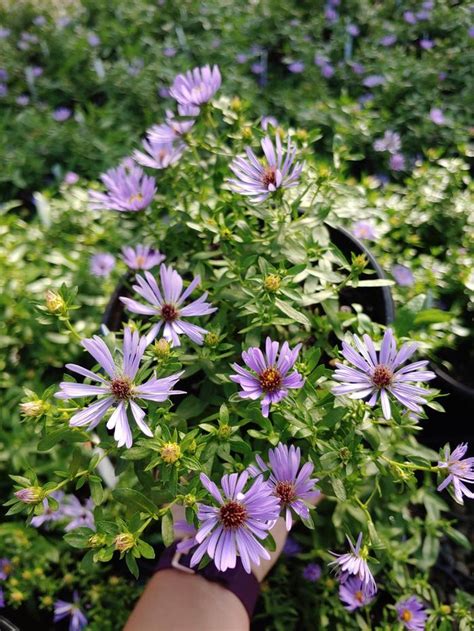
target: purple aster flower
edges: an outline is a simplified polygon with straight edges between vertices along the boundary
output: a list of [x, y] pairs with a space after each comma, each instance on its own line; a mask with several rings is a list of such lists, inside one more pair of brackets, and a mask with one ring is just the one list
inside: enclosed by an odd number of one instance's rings
[[474, 26], [470, 26], [468, 30], [468, 35], [470, 38], [474, 38]]
[[56, 25], [60, 28], [64, 28], [68, 26], [71, 22], [73, 20], [67, 16], [62, 16], [56, 21]]
[[33, 24], [37, 26], [42, 26], [46, 24], [46, 19], [44, 16], [40, 15], [38, 16], [36, 16], [33, 20]]
[[286, 341], [280, 348], [279, 342], [273, 341], [267, 336], [265, 347], [265, 356], [258, 347], [251, 347], [242, 353], [242, 358], [246, 364], [253, 372], [241, 367], [236, 363], [231, 365], [237, 374], [229, 376], [231, 380], [240, 385], [242, 389], [239, 393], [240, 397], [255, 400], [262, 397], [261, 406], [263, 416], [268, 417], [271, 404], [279, 402], [288, 395], [288, 389], [300, 389], [304, 384], [304, 378], [295, 370], [291, 371], [297, 359], [302, 344], [298, 344], [292, 351]]
[[96, 530], [94, 516], [93, 514], [94, 504], [91, 497], [87, 499], [84, 506], [76, 496], [72, 495], [68, 495], [63, 502], [62, 511], [62, 516], [70, 520], [65, 529], [66, 533], [80, 527], [86, 527], [92, 530]]
[[260, 62], [256, 62], [251, 65], [251, 71], [253, 74], [260, 75], [265, 73], [266, 71], [266, 66], [264, 63]]
[[163, 263], [160, 267], [161, 290], [154, 278], [149, 272], [145, 271], [145, 278], [139, 275], [136, 276], [137, 285], [133, 286], [134, 290], [145, 300], [147, 304], [143, 304], [129, 298], [121, 297], [120, 299], [131, 312], [140, 314], [158, 317], [160, 321], [153, 325], [147, 336], [148, 340], [152, 341], [164, 324], [163, 337], [174, 346], [180, 346], [180, 335], [185, 334], [195, 343], [202, 345], [203, 341], [203, 335], [208, 332], [203, 328], [185, 321], [183, 318], [208, 315], [218, 310], [206, 302], [207, 292], [203, 293], [201, 297], [185, 306], [181, 306], [200, 283], [200, 276], [196, 276], [183, 293], [183, 279], [171, 266], [166, 267]]
[[384, 84], [386, 81], [385, 77], [383, 75], [379, 75], [373, 74], [375, 75], [368, 75], [363, 81], [363, 86], [370, 88], [376, 87]]
[[71, 109], [70, 109], [66, 107], [60, 107], [55, 110], [52, 114], [53, 119], [58, 122], [63, 122], [70, 118], [72, 113]]
[[276, 134], [276, 148], [268, 135], [260, 142], [265, 156], [265, 163], [260, 162], [253, 151], [248, 146], [246, 150], [247, 158], [236, 157], [229, 167], [236, 177], [228, 180], [231, 190], [251, 198], [252, 202], [260, 202], [266, 200], [268, 196], [280, 188], [284, 189], [297, 186], [300, 175], [304, 165], [300, 163], [293, 164], [296, 153], [296, 146], [288, 141], [286, 153], [282, 146], [280, 136]]
[[328, 64], [324, 64], [321, 68], [321, 73], [323, 77], [328, 79], [332, 77], [333, 76], [335, 72], [334, 68], [331, 64], [327, 63]]
[[387, 328], [382, 341], [380, 353], [376, 352], [371, 338], [366, 333], [362, 340], [356, 335], [352, 335], [355, 349], [344, 341], [342, 355], [352, 366], [337, 363], [333, 378], [343, 383], [332, 388], [333, 395], [347, 395], [353, 399], [362, 399], [370, 397], [367, 402], [370, 407], [376, 405], [380, 394], [381, 404], [384, 416], [387, 420], [391, 418], [390, 395], [415, 414], [420, 414], [422, 410], [421, 405], [426, 404], [427, 390], [414, 384], [427, 381], [436, 377], [433, 372], [425, 370], [429, 361], [418, 361], [401, 368], [402, 364], [414, 354], [418, 347], [417, 343], [404, 343], [398, 352], [392, 330]]
[[250, 474], [255, 475], [270, 471], [270, 475], [267, 481], [275, 496], [279, 499], [281, 507], [285, 512], [285, 519], [287, 531], [291, 530], [292, 520], [292, 511], [303, 519], [309, 519], [309, 510], [307, 503], [315, 499], [320, 495], [320, 491], [314, 489], [318, 479], [310, 479], [315, 466], [310, 462], [305, 463], [300, 470], [301, 454], [300, 448], [279, 443], [275, 449], [268, 451], [269, 467], [260, 456], [256, 455], [257, 466], [250, 466]]
[[391, 170], [397, 172], [397, 171], [401, 171], [405, 169], [405, 159], [402, 153], [396, 153], [392, 155], [391, 155], [389, 159], [389, 165]]
[[434, 8], [434, 4], [433, 0], [424, 0], [426, 1], [422, 2], [422, 8], [428, 11], [430, 11]]
[[163, 50], [163, 55], [168, 58], [174, 57], [177, 53], [177, 49], [173, 47], [165, 47]]
[[184, 74], [177, 75], [170, 90], [170, 96], [176, 100], [180, 105], [187, 105], [200, 106], [210, 101], [221, 85], [221, 75], [218, 66], [214, 65], [212, 68], [208, 65], [188, 71]]
[[385, 47], [389, 47], [393, 45], [397, 42], [397, 36], [393, 34], [388, 34], [384, 36], [379, 40], [379, 44]]
[[176, 118], [173, 112], [169, 110], [166, 111], [166, 123], [152, 126], [147, 132], [150, 140], [157, 143], [168, 143], [177, 140], [190, 131], [195, 122], [194, 117], [199, 114], [199, 108], [191, 105], [178, 105], [178, 114], [180, 118]]
[[166, 257], [157, 250], [154, 249], [149, 246], [138, 244], [135, 249], [129, 246], [124, 246], [122, 249], [122, 259], [129, 268], [135, 270], [148, 270], [158, 265], [164, 261]]
[[349, 24], [346, 28], [346, 32], [352, 36], [353, 37], [355, 37], [359, 36], [360, 32], [360, 31], [359, 27], [355, 24]]
[[99, 277], [108, 277], [115, 266], [116, 259], [112, 254], [108, 253], [97, 253], [91, 257], [90, 262], [90, 271], [92, 275]]
[[309, 563], [304, 567], [302, 574], [304, 579], [310, 582], [318, 582], [321, 577], [322, 573], [322, 569], [320, 565], [315, 563]]
[[0, 83], [0, 98], [3, 98], [7, 96], [8, 94], [8, 87], [6, 84]]
[[392, 274], [394, 278], [398, 285], [403, 286], [409, 286], [413, 285], [414, 281], [414, 276], [412, 271], [406, 266], [399, 264], [397, 264], [392, 267]]
[[424, 38], [419, 41], [419, 43], [420, 47], [424, 50], [431, 50], [434, 46], [434, 42], [431, 40], [427, 38]]
[[115, 429], [114, 437], [119, 447], [125, 444], [127, 448], [131, 447], [133, 440], [128, 420], [128, 409], [130, 408], [135, 421], [142, 433], [150, 437], [154, 435], [144, 420], [145, 413], [134, 400], [139, 399], [156, 402], [165, 402], [171, 395], [182, 394], [182, 391], [173, 390], [182, 373], [177, 373], [161, 379], [152, 376], [144, 383], [135, 383], [141, 360], [148, 344], [146, 338], [139, 336], [137, 331], [132, 332], [128, 327], [124, 329], [123, 350], [115, 362], [112, 354], [102, 339], [97, 336], [82, 341], [81, 345], [87, 350], [106, 373], [104, 377], [75, 364], [66, 364], [67, 369], [99, 383], [99, 385], [71, 382], [62, 382], [55, 397], [61, 399], [73, 399], [93, 396], [98, 397], [97, 401], [73, 415], [70, 420], [70, 426], [82, 427], [88, 425], [90, 430], [95, 428], [110, 408], [115, 408], [107, 423], [107, 429]]
[[70, 617], [69, 627], [69, 631], [80, 631], [89, 624], [86, 617], [79, 607], [80, 600], [77, 591], [74, 591], [73, 596], [73, 602], [71, 603], [61, 600], [57, 600], [54, 605], [54, 623], [58, 622], [66, 617]]
[[279, 503], [268, 484], [259, 476], [251, 484], [244, 492], [249, 476], [248, 472], [225, 474], [221, 479], [222, 494], [215, 483], [210, 480], [205, 474], [201, 473], [200, 478], [203, 485], [217, 502], [219, 507], [198, 504], [198, 517], [200, 524], [195, 538], [199, 544], [191, 560], [191, 565], [198, 564], [206, 552], [220, 571], [235, 567], [238, 554], [246, 572], [251, 573], [251, 562], [259, 566], [261, 558], [269, 560], [271, 556], [258, 540], [265, 540], [279, 513]]
[[390, 130], [386, 130], [382, 138], [379, 138], [374, 141], [373, 146], [374, 150], [380, 152], [386, 151], [392, 154], [398, 153], [401, 148], [401, 140], [400, 135], [396, 132]]
[[10, 29], [4, 27], [0, 27], [0, 40], [5, 39], [10, 35], [11, 31]]
[[361, 95], [358, 99], [358, 101], [362, 107], [374, 100], [374, 95], [370, 93], [365, 93], [367, 94]]
[[416, 17], [418, 21], [426, 21], [430, 19], [431, 17], [430, 11], [425, 10], [421, 10], [416, 13]]
[[3, 589], [0, 586], [0, 608], [4, 608], [5, 606], [5, 601]]
[[158, 89], [158, 93], [161, 98], [167, 98], [170, 96], [170, 92], [168, 87], [163, 86]]
[[99, 36], [98, 35], [94, 33], [90, 33], [87, 37], [88, 44], [92, 47], [96, 47], [100, 45], [101, 41]]
[[320, 68], [326, 64], [330, 62], [329, 61], [327, 57], [318, 53], [316, 53], [314, 59], [314, 63]]
[[338, 13], [330, 6], [328, 6], [325, 10], [324, 14], [326, 19], [329, 23], [335, 23], [338, 19]]
[[460, 443], [451, 454], [449, 445], [445, 447], [444, 460], [438, 461], [438, 467], [442, 469], [446, 469], [448, 474], [444, 481], [439, 485], [437, 490], [441, 491], [447, 487], [451, 482], [453, 486], [455, 499], [459, 504], [463, 504], [463, 496], [474, 500], [474, 493], [464, 483], [474, 484], [474, 457], [463, 458], [468, 448], [468, 443]]
[[28, 95], [21, 95], [16, 98], [16, 103], [20, 106], [24, 107], [28, 105], [30, 101], [30, 99]]
[[187, 553], [198, 544], [195, 537], [197, 530], [194, 525], [190, 524], [184, 519], [175, 521], [173, 525], [174, 527], [174, 531], [175, 539], [181, 539], [177, 545], [177, 550], [185, 555]]
[[290, 557], [295, 556], [300, 553], [302, 549], [300, 544], [292, 536], [288, 536], [284, 545], [282, 552], [285, 556]]
[[288, 65], [288, 70], [292, 73], [298, 74], [303, 72], [305, 68], [305, 66], [304, 62], [300, 61], [296, 61], [291, 63]]
[[0, 68], [0, 81], [7, 81], [8, 79], [8, 71], [5, 69], [4, 68]]
[[101, 180], [107, 189], [106, 193], [89, 190], [90, 208], [94, 210], [113, 210], [121, 212], [132, 211], [138, 211], [145, 208], [151, 203], [156, 192], [156, 186], [155, 179], [144, 174], [143, 170], [132, 163], [122, 164], [117, 168], [108, 170], [106, 173], [101, 175]]
[[429, 116], [431, 121], [437, 125], [444, 125], [446, 123], [443, 111], [440, 108], [434, 107], [430, 110]]
[[365, 584], [358, 576], [350, 576], [345, 582], [340, 584], [339, 589], [339, 597], [347, 610], [351, 612], [371, 602], [374, 598], [374, 594], [370, 587]]
[[332, 553], [337, 559], [328, 564], [333, 566], [340, 581], [343, 585], [352, 575], [358, 578], [371, 594], [377, 593], [377, 585], [366, 560], [368, 556], [368, 551], [366, 546], [362, 547], [362, 533], [360, 533], [355, 546], [347, 535], [351, 551], [347, 553], [340, 555]]
[[145, 152], [134, 150], [133, 157], [136, 162], [143, 166], [159, 170], [164, 169], [176, 163], [181, 158], [186, 147], [184, 143], [180, 142], [175, 144], [172, 142], [156, 142], [151, 139], [149, 134], [147, 139], [143, 140], [142, 145]]
[[417, 597], [412, 596], [407, 599], [398, 602], [395, 607], [398, 615], [398, 620], [402, 622], [405, 628], [411, 631], [424, 631], [427, 617], [427, 614], [423, 604]]
[[41, 526], [46, 523], [55, 522], [60, 520], [63, 518], [63, 514], [61, 504], [65, 496], [64, 492], [60, 491], [55, 491], [50, 495], [60, 504], [59, 507], [54, 509], [49, 505], [48, 498], [43, 499], [43, 512], [41, 515], [37, 515], [32, 518], [30, 524], [32, 526], [37, 528]]
[[405, 11], [403, 14], [404, 21], [409, 24], [413, 25], [417, 23], [417, 19], [415, 14], [411, 11]]
[[235, 58], [237, 62], [237, 63], [242, 64], [246, 63], [248, 59], [248, 55], [243, 53], [238, 53]]
[[365, 68], [361, 63], [357, 62], [351, 62], [350, 64], [351, 68], [356, 75], [360, 75], [364, 73], [365, 72]]
[[11, 573], [12, 569], [12, 563], [10, 559], [6, 558], [1, 558], [0, 561], [0, 580], [4, 581], [7, 580]]
[[77, 183], [79, 179], [79, 175], [74, 172], [70, 171], [65, 174], [64, 179], [64, 183], [68, 185], [73, 185]]
[[271, 126], [275, 128], [278, 127], [278, 121], [275, 117], [271, 116], [263, 116], [261, 122], [261, 128], [265, 131], [267, 131], [268, 127]]
[[367, 240], [375, 240], [377, 237], [374, 225], [372, 221], [360, 220], [353, 224], [352, 228], [352, 232], [356, 238]]
[[44, 71], [42, 67], [38, 66], [35, 66], [31, 68], [31, 73], [34, 78], [38, 78], [38, 77], [42, 76], [42, 75]]

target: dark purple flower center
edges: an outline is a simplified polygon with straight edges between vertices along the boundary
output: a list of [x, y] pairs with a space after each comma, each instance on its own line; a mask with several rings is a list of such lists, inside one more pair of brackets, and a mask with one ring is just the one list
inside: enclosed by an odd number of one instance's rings
[[267, 187], [271, 184], [276, 186], [276, 171], [275, 167], [269, 166], [267, 166], [263, 171], [261, 179], [264, 186]]
[[259, 374], [259, 381], [261, 386], [264, 391], [269, 392], [274, 392], [280, 388], [282, 383], [282, 376], [279, 370], [273, 367], [267, 368]]
[[132, 393], [132, 383], [128, 378], [124, 377], [120, 377], [115, 379], [111, 383], [111, 391], [114, 397], [118, 400], [125, 400], [129, 399]]
[[294, 484], [288, 481], [281, 481], [277, 483], [275, 489], [275, 493], [282, 503], [286, 505], [291, 504], [295, 500], [297, 496], [296, 496]]
[[380, 389], [388, 386], [392, 383], [393, 377], [393, 371], [388, 367], [382, 364], [378, 364], [375, 368], [372, 375], [372, 381], [375, 386]]
[[161, 316], [163, 320], [167, 322], [171, 322], [177, 319], [179, 315], [179, 313], [175, 306], [171, 304], [164, 304], [161, 308]]
[[232, 500], [222, 506], [219, 511], [220, 520], [225, 529], [236, 529], [240, 527], [245, 523], [247, 516], [246, 508], [239, 502]]

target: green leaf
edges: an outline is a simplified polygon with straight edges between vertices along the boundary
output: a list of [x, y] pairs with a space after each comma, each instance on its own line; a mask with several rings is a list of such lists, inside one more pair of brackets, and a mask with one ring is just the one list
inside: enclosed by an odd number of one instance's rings
[[97, 476], [89, 476], [89, 485], [92, 499], [95, 505], [98, 506], [102, 503], [104, 495], [101, 479]]
[[171, 513], [167, 512], [162, 518], [161, 525], [161, 531], [163, 539], [164, 544], [167, 548], [172, 544], [174, 540], [174, 536], [173, 519]]
[[142, 556], [147, 559], [151, 559], [155, 558], [155, 552], [152, 546], [140, 539], [139, 541], [138, 539], [137, 546], [139, 551], [141, 555]]
[[338, 478], [331, 478], [331, 484], [334, 491], [336, 497], [341, 501], [346, 501], [347, 497], [343, 482]]
[[156, 508], [155, 504], [140, 492], [134, 489], [126, 488], [116, 488], [113, 493], [114, 498], [123, 504], [127, 505], [154, 516], [156, 515]]
[[310, 327], [310, 322], [306, 315], [298, 311], [293, 307], [287, 303], [278, 298], [275, 298], [275, 306], [286, 315], [295, 321], [306, 326]]
[[137, 579], [139, 575], [139, 570], [138, 565], [136, 560], [131, 552], [126, 553], [126, 563], [129, 570], [133, 576]]
[[66, 428], [62, 428], [53, 431], [42, 438], [39, 442], [37, 447], [38, 451], [47, 451], [58, 444], [61, 441], [65, 440], [68, 442], [78, 442], [83, 440], [83, 436], [80, 432]]
[[89, 528], [83, 527], [79, 527], [70, 532], [66, 533], [64, 536], [65, 541], [71, 546], [75, 548], [81, 549], [87, 546], [89, 538], [94, 535], [94, 531]]

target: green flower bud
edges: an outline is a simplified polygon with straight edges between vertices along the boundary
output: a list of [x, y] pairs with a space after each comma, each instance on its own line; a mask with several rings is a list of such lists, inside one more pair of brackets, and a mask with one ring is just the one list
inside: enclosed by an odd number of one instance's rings
[[165, 463], [170, 464], [174, 464], [181, 456], [181, 450], [180, 446], [176, 443], [172, 442], [168, 442], [163, 445], [160, 451], [161, 457]]
[[135, 536], [130, 533], [121, 533], [115, 537], [114, 543], [115, 545], [115, 549], [121, 552], [125, 552], [130, 549], [134, 547], [135, 543]]

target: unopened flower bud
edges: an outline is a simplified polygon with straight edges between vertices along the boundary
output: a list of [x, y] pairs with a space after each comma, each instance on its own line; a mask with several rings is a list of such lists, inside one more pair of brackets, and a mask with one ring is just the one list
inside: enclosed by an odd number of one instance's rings
[[73, 583], [74, 581], [74, 575], [70, 574], [72, 573], [67, 573], [63, 576], [63, 580], [66, 585], [69, 585]]
[[251, 140], [252, 138], [252, 131], [250, 127], [243, 127], [242, 130], [242, 138], [247, 141]]
[[54, 601], [53, 602], [53, 598], [49, 595], [46, 595], [42, 597], [41, 601], [43, 605], [43, 606], [48, 608], [52, 606]]
[[99, 534], [95, 534], [88, 538], [88, 547], [95, 548], [96, 548], [100, 547], [106, 543], [106, 537], [103, 535]]
[[354, 256], [352, 260], [352, 269], [356, 272], [361, 272], [364, 270], [368, 263], [368, 261], [365, 255], [361, 253], [361, 255]]
[[21, 603], [26, 597], [24, 593], [18, 590], [14, 590], [16, 591], [11, 592], [10, 597], [11, 600], [16, 603]]
[[273, 274], [269, 274], [271, 275], [267, 275], [264, 279], [264, 288], [268, 291], [273, 293], [278, 291], [281, 285], [281, 278], [279, 275]]
[[210, 332], [206, 334], [204, 339], [205, 345], [210, 347], [217, 346], [219, 343], [219, 337], [218, 333]]
[[120, 582], [120, 581], [119, 577], [113, 575], [109, 577], [108, 581], [111, 586], [115, 586], [119, 584]]
[[240, 98], [236, 96], [231, 99], [230, 105], [231, 109], [235, 112], [239, 112], [242, 108], [242, 102]]
[[223, 227], [220, 231], [220, 236], [222, 240], [226, 241], [230, 240], [230, 239], [232, 235], [232, 231], [227, 227]]
[[300, 129], [297, 129], [295, 134], [297, 139], [303, 142], [307, 140], [309, 135], [307, 130], [305, 129]]
[[229, 425], [225, 424], [226, 425], [221, 425], [218, 430], [218, 434], [219, 438], [224, 439], [226, 439], [230, 436], [231, 432], [231, 428]]
[[195, 495], [191, 494], [188, 494], [184, 496], [183, 501], [185, 507], [193, 507], [196, 503], [197, 499]]
[[115, 545], [115, 549], [121, 552], [124, 552], [134, 547], [135, 543], [135, 538], [133, 534], [129, 533], [121, 533], [115, 537], [114, 543]]
[[441, 614], [445, 615], [449, 615], [450, 614], [452, 610], [450, 606], [448, 605], [442, 605], [441, 604], [440, 609]]
[[350, 449], [346, 447], [342, 447], [339, 451], [339, 455], [340, 459], [344, 462], [346, 462], [350, 459], [351, 455]]
[[170, 348], [171, 348], [169, 343], [166, 339], [162, 338], [161, 339], [155, 342], [153, 349], [156, 355], [160, 358], [165, 358], [169, 356], [170, 352]]
[[181, 456], [181, 450], [180, 446], [176, 443], [172, 442], [168, 442], [163, 445], [160, 451], [160, 455], [164, 462], [171, 464], [175, 463]]
[[23, 488], [13, 494], [22, 502], [26, 504], [36, 504], [40, 502], [44, 499], [45, 494], [42, 488], [37, 486], [33, 486], [31, 487]]
[[51, 313], [57, 313], [61, 311], [65, 308], [65, 303], [63, 299], [58, 292], [49, 289], [46, 293], [45, 299], [47, 310]]
[[22, 575], [21, 575], [23, 579], [28, 581], [29, 579], [30, 581], [33, 576], [33, 575], [31, 571], [25, 570], [26, 571], [22, 572]]
[[31, 401], [25, 402], [20, 404], [20, 410], [22, 415], [28, 417], [39, 417], [44, 413], [46, 409], [46, 405], [44, 401], [40, 400]]

